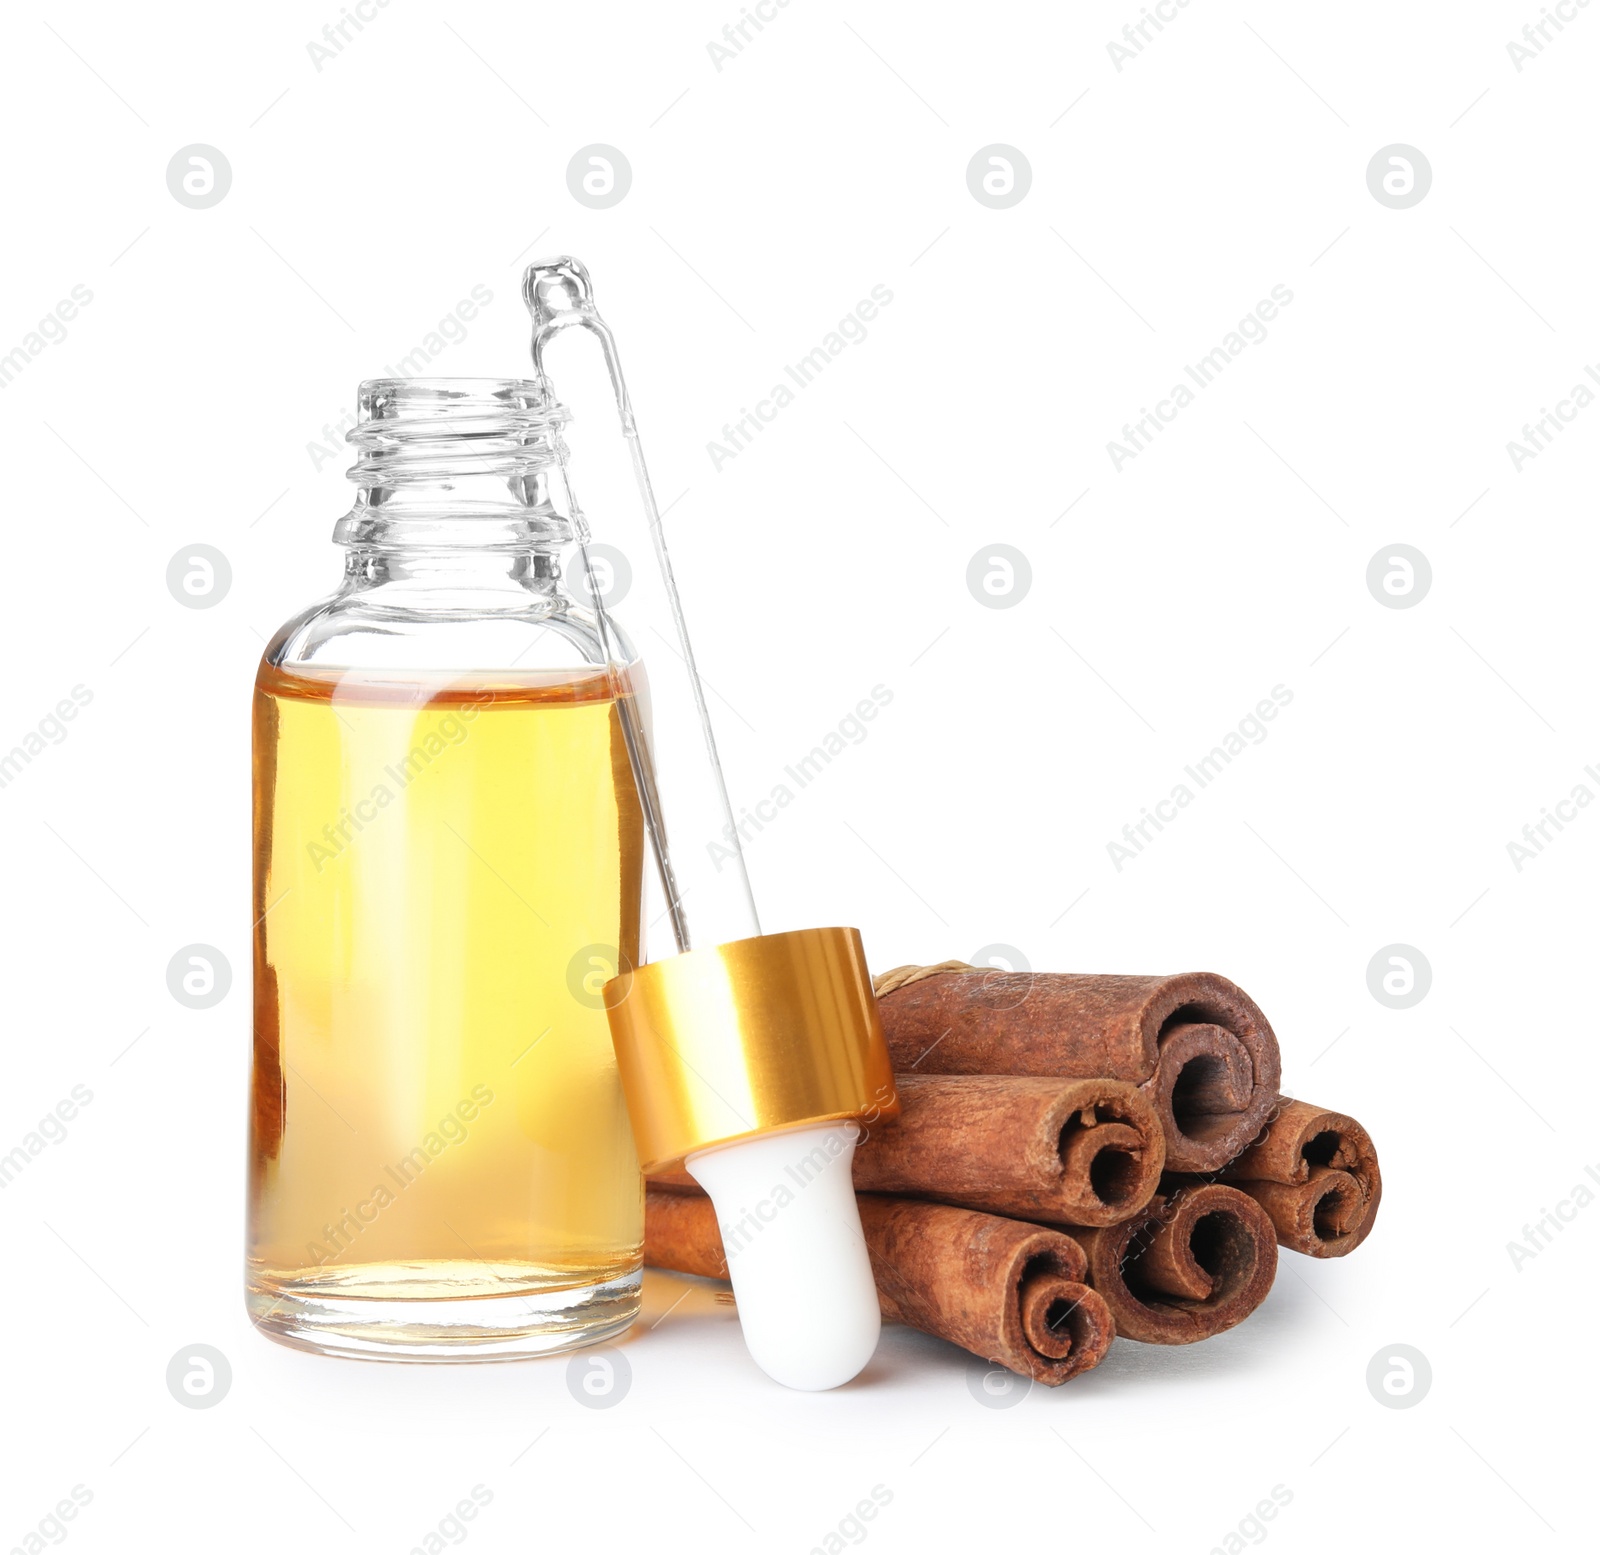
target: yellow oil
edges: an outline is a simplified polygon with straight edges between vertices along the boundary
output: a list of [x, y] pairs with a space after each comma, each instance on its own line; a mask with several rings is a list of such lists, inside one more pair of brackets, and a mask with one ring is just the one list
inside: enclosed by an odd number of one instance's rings
[[526, 1297], [589, 1286], [637, 1271], [642, 1241], [642, 1185], [598, 988], [618, 956], [637, 962], [643, 827], [616, 706], [603, 674], [415, 679], [344, 670], [319, 679], [263, 665], [254, 695], [255, 1015], [250, 1161], [249, 1290], [257, 1320], [276, 1303], [321, 1296], [425, 1303], [483, 1296]]

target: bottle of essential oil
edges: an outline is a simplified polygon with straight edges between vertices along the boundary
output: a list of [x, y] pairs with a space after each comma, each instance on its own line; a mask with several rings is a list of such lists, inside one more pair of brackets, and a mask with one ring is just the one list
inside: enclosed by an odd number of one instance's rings
[[559, 1350], [617, 1333], [637, 1314], [642, 1230], [641, 1180], [599, 987], [638, 958], [644, 830], [624, 732], [641, 716], [624, 702], [641, 679], [618, 672], [615, 636], [603, 647], [594, 616], [566, 591], [559, 559], [574, 533], [546, 493], [567, 412], [533, 381], [407, 379], [366, 382], [360, 391], [356, 504], [334, 532], [347, 557], [339, 591], [282, 627], [265, 651], [254, 698], [254, 1022], [247, 1299], [253, 1322], [275, 1339], [316, 1352], [395, 1359], [489, 1359]]

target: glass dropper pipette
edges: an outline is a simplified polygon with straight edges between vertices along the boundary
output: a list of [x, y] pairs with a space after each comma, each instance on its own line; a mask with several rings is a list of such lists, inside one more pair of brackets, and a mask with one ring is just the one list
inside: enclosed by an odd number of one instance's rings
[[712, 1196], [748, 1349], [765, 1372], [793, 1388], [830, 1388], [853, 1378], [871, 1357], [879, 1333], [879, 1305], [851, 1184], [851, 1162], [862, 1119], [891, 1119], [897, 1111], [891, 1068], [858, 931], [837, 926], [762, 935], [657, 507], [614, 337], [595, 306], [589, 274], [578, 260], [563, 257], [530, 265], [522, 289], [533, 320], [532, 356], [540, 386], [550, 392], [545, 358], [553, 342], [574, 328], [593, 334], [602, 348], [641, 503], [622, 553], [638, 557], [626, 611], [640, 641], [658, 640], [667, 650], [642, 666], [610, 607], [587, 523], [575, 501], [563, 447], [559, 470], [670, 923], [676, 952], [618, 972], [603, 995], [636, 1142], [645, 1173], [684, 1169]]

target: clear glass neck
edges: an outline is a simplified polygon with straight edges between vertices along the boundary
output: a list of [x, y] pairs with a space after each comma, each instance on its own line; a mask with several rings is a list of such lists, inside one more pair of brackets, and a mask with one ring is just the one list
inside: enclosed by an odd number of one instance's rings
[[360, 386], [358, 423], [347, 439], [359, 454], [347, 477], [359, 488], [353, 508], [337, 524], [333, 538], [358, 556], [381, 553], [401, 565], [446, 565], [450, 553], [550, 553], [574, 539], [573, 525], [550, 504], [549, 473], [566, 454], [560, 433], [571, 413], [535, 381], [499, 379], [371, 379]]

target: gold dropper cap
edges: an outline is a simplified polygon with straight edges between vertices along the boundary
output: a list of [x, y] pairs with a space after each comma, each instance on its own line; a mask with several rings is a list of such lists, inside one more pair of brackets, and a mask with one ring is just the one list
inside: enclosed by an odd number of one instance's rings
[[826, 927], [762, 935], [689, 951], [627, 971], [605, 984], [603, 994], [638, 1152], [646, 1173], [673, 1170], [697, 1150], [780, 1129], [857, 1118], [873, 1121], [898, 1116], [892, 1070], [859, 934], [854, 928]]

